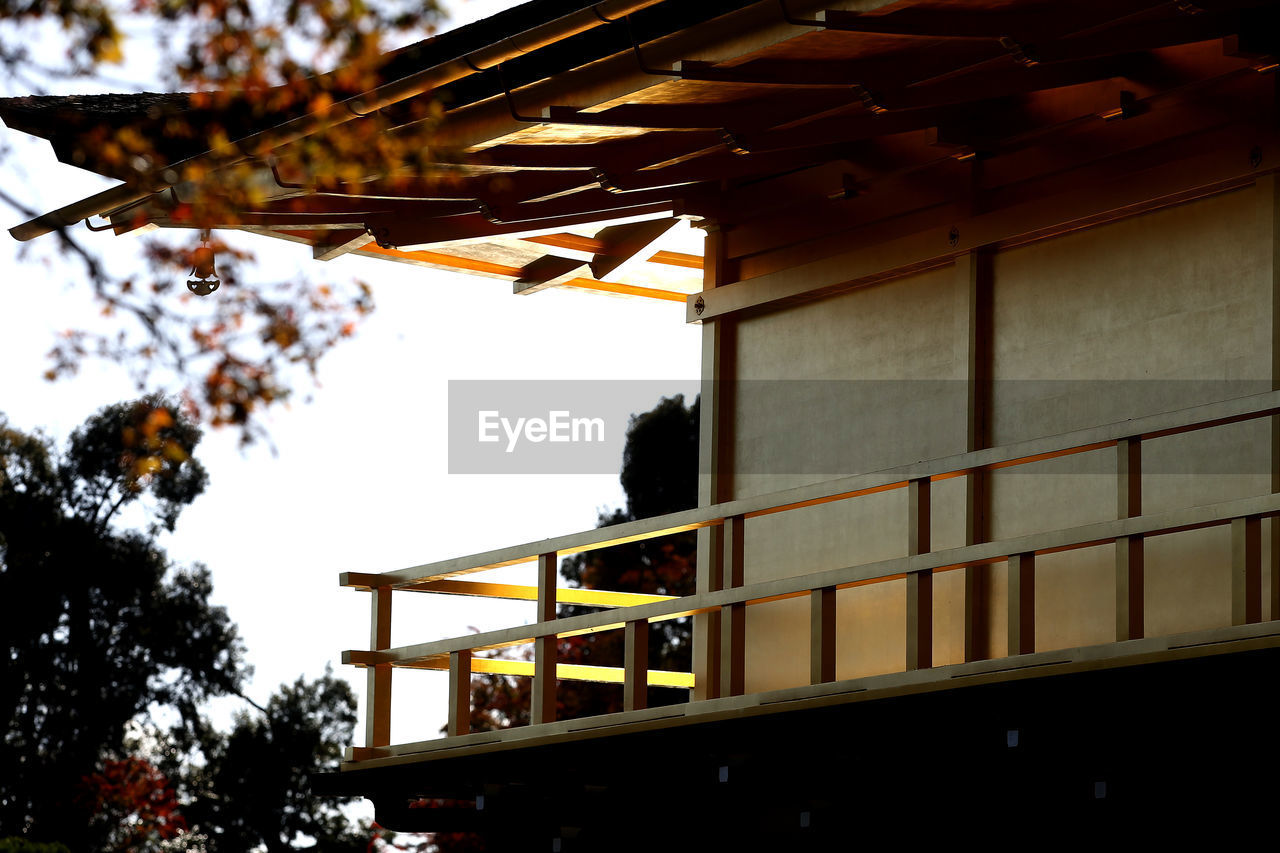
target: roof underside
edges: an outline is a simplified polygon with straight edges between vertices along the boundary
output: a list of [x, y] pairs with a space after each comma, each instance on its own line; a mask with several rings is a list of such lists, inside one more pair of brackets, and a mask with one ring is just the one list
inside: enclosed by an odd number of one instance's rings
[[[384, 134], [429, 145], [436, 154], [429, 168], [411, 166], [354, 181], [308, 168], [302, 145], [336, 129], [275, 146], [258, 162], [259, 201], [217, 224], [311, 244], [320, 260], [353, 252], [512, 280], [518, 293], [565, 285], [678, 300], [701, 288], [699, 242], [687, 223], [735, 224], [756, 217], [839, 206], [841, 220], [872, 223], [963, 196], [1016, 194], [1019, 184], [1121, 150], [1133, 150], [1240, 115], [1233, 105], [1273, 63], [1269, 43], [1276, 3], [1253, 0], [1076, 0], [904, 0], [867, 11], [875, 3], [717, 0], [695, 4], [666, 0], [609, 23], [600, 3], [596, 25], [444, 86], [391, 104], [359, 122], [381, 122]], [[534, 2], [391, 55], [382, 79], [396, 79], [582, 8], [584, 3]], [[81, 142], [95, 126], [119, 127], [132, 113], [105, 103], [15, 100], [0, 105], [0, 114], [13, 126], [52, 138], [62, 158], [96, 168]], [[219, 190], [216, 169], [204, 183], [182, 185], [105, 212], [120, 233], [150, 222], [163, 227], [195, 227], [203, 198]], [[745, 206], [735, 202], [744, 189], [783, 179], [787, 189]], [[428, 99], [447, 107], [440, 121], [418, 120]], [[173, 159], [191, 155], [175, 142]]]

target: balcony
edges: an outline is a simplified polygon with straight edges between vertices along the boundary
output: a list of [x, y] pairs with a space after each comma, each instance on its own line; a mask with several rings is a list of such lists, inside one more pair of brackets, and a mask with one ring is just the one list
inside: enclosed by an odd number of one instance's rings
[[[796, 733], [836, 709], [860, 705], [873, 716], [881, 701], [925, 696], [931, 710], [968, 701], [962, 719], [987, 718], [994, 694], [963, 690], [977, 685], [1005, 690], [1024, 685], [1049, 706], [1061, 706], [1074, 689], [1111, 702], [1138, 689], [1134, 703], [1167, 688], [1183, 697], [1185, 672], [1152, 687], [1151, 666], [1237, 659], [1237, 667], [1198, 673], [1196, 691], [1222, 677], [1224, 694], [1253, 682], [1241, 656], [1280, 648], [1280, 622], [1263, 620], [1280, 612], [1273, 576], [1269, 608], [1263, 604], [1263, 519], [1280, 517], [1280, 494], [1271, 493], [1144, 514], [1142, 450], [1145, 442], [1280, 415], [1280, 392], [1269, 392], [903, 466], [388, 573], [341, 575], [341, 583], [372, 595], [372, 649], [344, 651], [343, 662], [367, 669], [369, 698], [364, 744], [349, 748], [340, 781], [324, 783], [329, 791], [389, 790], [374, 779], [384, 770], [397, 792], [463, 797], [466, 810], [485, 808], [485, 779], [528, 773], [530, 785], [546, 770], [494, 771], [493, 755], [548, 754], [544, 748], [577, 748], [581, 758], [599, 738], [635, 736], [627, 773], [633, 780], [657, 742], [699, 754], [704, 777], [724, 782], [741, 751], [716, 734], [714, 749], [698, 747], [717, 726], [735, 726], [763, 745], [766, 731]], [[932, 484], [1094, 451], [1106, 451], [1115, 459], [1115, 519], [937, 551], [930, 549]], [[908, 522], [901, 533], [905, 554], [894, 559], [744, 584], [746, 529], [755, 518], [894, 490], [905, 490]], [[1146, 544], [1156, 538], [1215, 526], [1230, 529], [1229, 577], [1219, 579], [1230, 592], [1230, 623], [1155, 637], [1147, 629]], [[555, 589], [558, 557], [705, 527], [708, 531], [701, 555], [718, 557], [700, 570], [698, 593], [678, 598], [594, 590]], [[1114, 548], [1114, 641], [1067, 648], [1038, 648], [1037, 559], [1050, 554], [1100, 546]], [[906, 613], [899, 671], [837, 680], [838, 590], [901, 581]], [[393, 592], [535, 601], [539, 611], [536, 623], [392, 648], [389, 642]], [[977, 566], [1003, 567], [1008, 583], [1002, 612], [993, 612], [989, 598], [965, 596], [964, 625], [1003, 624], [1008, 655], [934, 665], [935, 577]], [[808, 600], [808, 683], [749, 694], [747, 636], [756, 607], [788, 599]], [[389, 741], [391, 674], [397, 668], [448, 672], [448, 733], [440, 739], [394, 744]], [[532, 726], [471, 733], [470, 678], [476, 672], [532, 678]], [[695, 616], [694, 672], [649, 670], [646, 637], [651, 622]], [[586, 680], [623, 684], [625, 711], [588, 718], [556, 721], [556, 694]], [[619, 668], [556, 663], [557, 639], [607, 630], [625, 632], [625, 661]], [[526, 562], [536, 563], [537, 585], [505, 585], [464, 580], [469, 573]], [[644, 707], [649, 684], [691, 688], [690, 702], [660, 707]], [[487, 757], [483, 774], [430, 774], [429, 764]], [[483, 652], [532, 645], [532, 661], [477, 656]], [[808, 760], [809, 776], [817, 780], [823, 747], [802, 758], [786, 748], [787, 767]], [[400, 804], [380, 806], [381, 819], [417, 825]], [[908, 708], [883, 725], [935, 725]], [[595, 606], [600, 612], [558, 618], [559, 603]], [[1075, 675], [1104, 679], [1088, 689], [1056, 677]], [[1001, 729], [1002, 748], [1016, 746], [1019, 728]], [[1174, 736], [1150, 721], [1145, 730], [1154, 738]], [[432, 782], [409, 782], [412, 767], [422, 769]], [[1082, 792], [1105, 796], [1106, 781]], [[803, 803], [791, 810], [810, 815]]]
[[[1148, 637], [1144, 629], [1144, 542], [1150, 538], [1211, 526], [1231, 526], [1231, 624], [1209, 632], [1215, 642], [1272, 636], [1271, 623], [1262, 624], [1262, 520], [1280, 514], [1280, 495], [1269, 495], [1142, 515], [1142, 442], [1280, 414], [1280, 392], [1247, 397], [944, 458], [387, 573], [343, 573], [341, 584], [372, 593], [372, 649], [344, 651], [343, 662], [367, 669], [370, 687], [364, 744], [348, 751], [352, 765], [375, 766], [381, 760], [512, 738], [526, 738], [661, 717], [694, 716], [728, 707], [758, 707], [764, 696], [744, 696], [745, 630], [753, 606], [796, 597], [810, 600], [809, 685], [766, 697], [769, 703], [857, 692], [947, 684], [956, 677], [977, 678], [1031, 668], [1042, 674], [1081, 663], [1193, 648], [1186, 637]], [[1117, 519], [940, 551], [930, 551], [931, 483], [1106, 448], [1115, 448]], [[899, 558], [744, 586], [744, 528], [752, 518], [897, 489], [907, 490], [910, 523], [901, 533], [908, 553]], [[708, 575], [707, 589], [683, 598], [599, 590], [555, 588], [558, 557], [701, 528], [720, 528], [723, 542], [719, 564]], [[1106, 646], [1036, 652], [1036, 556], [1111, 543], [1116, 547], [1116, 638]], [[932, 578], [939, 573], [991, 563], [1008, 566], [1007, 627], [1009, 657], [942, 667], [932, 666]], [[838, 589], [904, 579], [907, 600], [902, 672], [837, 683], [835, 593]], [[393, 648], [388, 646], [394, 592], [536, 601], [538, 622]], [[448, 735], [440, 740], [390, 744], [390, 674], [397, 668], [447, 671], [450, 686]], [[470, 674], [490, 673], [533, 678], [532, 729], [470, 733]], [[701, 655], [705, 673], [649, 670], [645, 638], [649, 623], [704, 614], [716, 628]], [[603, 719], [555, 722], [555, 681], [566, 691], [578, 680], [623, 683], [626, 711]], [[622, 668], [556, 664], [556, 639], [604, 631], [625, 631], [627, 657]], [[467, 581], [466, 574], [526, 562], [536, 562], [536, 586]], [[688, 687], [703, 698], [681, 705], [645, 710], [646, 686]], [[479, 652], [531, 645], [533, 661], [477, 657]], [[602, 612], [557, 618], [557, 603], [602, 607]], [[965, 622], [979, 618], [968, 602]]]

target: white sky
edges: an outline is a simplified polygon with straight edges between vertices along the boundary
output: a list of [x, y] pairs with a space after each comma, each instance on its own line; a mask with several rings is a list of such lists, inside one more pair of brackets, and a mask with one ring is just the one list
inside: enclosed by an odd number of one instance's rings
[[[363, 674], [338, 663], [341, 649], [368, 647], [368, 595], [337, 587], [338, 572], [388, 570], [592, 528], [599, 509], [624, 503], [616, 476], [452, 476], [447, 473], [446, 390], [449, 379], [670, 379], [670, 393], [697, 393], [699, 335], [678, 303], [616, 298], [560, 289], [515, 298], [509, 283], [348, 256], [324, 265], [311, 261], [309, 250], [281, 241], [246, 236], [242, 244], [259, 258], [254, 275], [271, 282], [305, 269], [315, 277], [358, 277], [373, 284], [377, 310], [352, 341], [342, 344], [322, 362], [314, 402], [277, 412], [268, 423], [277, 456], [263, 443], [241, 451], [234, 431], [208, 432], [197, 454], [211, 472], [211, 487], [185, 513], [176, 533], [161, 540], [175, 561], [208, 563], [215, 582], [214, 598], [238, 624], [256, 672], [247, 692], [261, 703], [284, 681], [321, 674], [329, 662], [363, 695]], [[92, 363], [77, 378], [50, 383], [41, 378], [56, 331], [95, 323], [95, 306], [73, 267], [19, 259], [20, 244], [0, 234], [0, 409], [18, 429], [42, 428], [60, 441], [98, 407], [137, 395], [124, 369]], [[529, 621], [532, 604], [474, 604], [464, 599], [400, 593], [395, 604], [393, 644], [418, 642]], [[3, 186], [21, 188], [30, 204], [46, 211], [106, 187], [102, 178], [56, 163], [48, 144], [5, 129], [0, 142], [13, 150], [0, 161]], [[398, 673], [392, 735], [395, 743], [435, 737], [445, 720], [445, 673]], [[134, 239], [81, 230], [77, 236], [107, 257], [114, 270], [141, 269]], [[447, 29], [513, 4], [489, 0], [454, 0]], [[506, 571], [532, 584], [529, 565]], [[638, 413], [658, 402], [647, 398], [633, 403]], [[19, 166], [27, 172], [25, 185], [13, 172]]]

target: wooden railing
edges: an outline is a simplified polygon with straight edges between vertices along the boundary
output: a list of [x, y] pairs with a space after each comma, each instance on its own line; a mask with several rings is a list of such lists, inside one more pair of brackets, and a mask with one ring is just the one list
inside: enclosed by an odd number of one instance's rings
[[[741, 696], [745, 683], [745, 615], [751, 605], [806, 596], [811, 601], [810, 682], [834, 682], [836, 646], [835, 592], [840, 588], [905, 578], [907, 600], [906, 669], [931, 667], [933, 573], [1007, 561], [1009, 567], [1008, 650], [1011, 656], [1035, 651], [1035, 556], [1111, 543], [1116, 545], [1116, 641], [1144, 637], [1144, 539], [1160, 535], [1229, 523], [1232, 531], [1232, 625], [1242, 625], [1262, 620], [1261, 519], [1280, 515], [1280, 493], [1142, 515], [1142, 443], [1152, 439], [1280, 414], [1280, 392], [1270, 392], [898, 467], [387, 573], [342, 573], [341, 584], [372, 592], [371, 649], [344, 651], [343, 662], [368, 669], [365, 745], [348, 754], [355, 760], [389, 754], [391, 670], [394, 666], [449, 671], [448, 737], [469, 734], [471, 673], [495, 673], [533, 677], [531, 718], [534, 725], [554, 721], [556, 679], [623, 683], [625, 710], [643, 709], [648, 685], [694, 687], [694, 673], [648, 670], [648, 623], [698, 614], [719, 614], [719, 628], [707, 645], [708, 671], [719, 675], [707, 696]], [[1116, 447], [1117, 519], [940, 551], [929, 548], [932, 482], [1111, 447]], [[908, 490], [907, 556], [758, 583], [742, 583], [746, 519], [895, 489]], [[559, 556], [712, 526], [723, 526], [722, 564], [710, 576], [722, 579], [718, 587], [680, 598], [555, 587]], [[536, 601], [536, 623], [394, 648], [390, 647], [391, 597], [396, 590]], [[557, 638], [618, 629], [626, 631], [623, 667], [573, 666], [555, 662]], [[457, 580], [460, 575], [537, 560], [537, 584], [528, 586]], [[533, 643], [534, 661], [475, 657], [475, 652]], [[607, 608], [602, 612], [557, 618], [558, 602]], [[1280, 581], [1272, 578], [1273, 618]], [[966, 599], [966, 620], [980, 603]]]

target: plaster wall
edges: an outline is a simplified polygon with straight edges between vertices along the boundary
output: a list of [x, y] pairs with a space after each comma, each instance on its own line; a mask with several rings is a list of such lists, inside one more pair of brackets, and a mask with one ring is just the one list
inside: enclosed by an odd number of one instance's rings
[[[1269, 244], [1255, 221], [1255, 192], [1247, 189], [998, 253], [992, 262], [989, 444], [1003, 444], [1271, 389], [1273, 344]], [[966, 451], [969, 314], [967, 280], [948, 267], [735, 320], [731, 375], [720, 439], [729, 441], [725, 497], [742, 497]], [[900, 490], [747, 520], [745, 578], [747, 583], [906, 555], [906, 491]], [[1270, 425], [1257, 421], [1144, 444], [1144, 511], [1152, 512], [1264, 493], [1270, 488]], [[988, 529], [993, 540], [1116, 517], [1115, 449], [1107, 449], [993, 473], [990, 484]], [[1147, 541], [1147, 625], [1149, 634], [1229, 624], [1229, 532], [1211, 528]], [[1041, 557], [1037, 564], [1037, 646], [1040, 651], [1114, 639], [1114, 548], [1103, 546]], [[904, 663], [905, 583], [891, 580], [838, 593], [837, 678], [898, 671]], [[750, 692], [803, 684], [808, 678], [808, 603], [794, 600], [750, 607], [747, 619], [747, 687]], [[934, 576], [934, 663], [958, 662], [963, 656], [963, 572]], [[964, 545], [965, 489], [963, 478], [933, 485], [933, 549]], [[990, 654], [1005, 654], [1005, 566], [989, 566]]]
[[[1251, 188], [997, 254], [993, 266], [992, 444], [1001, 444], [1270, 390], [1272, 339], [1270, 280], [1264, 280], [1261, 233], [1255, 226], [1255, 193]], [[1254, 421], [1144, 443], [1143, 510], [1148, 513], [1266, 493], [1269, 489], [1270, 424]], [[995, 472], [991, 479], [991, 537], [998, 539], [1116, 517], [1114, 448]], [[1147, 540], [1147, 630], [1150, 634], [1230, 624], [1229, 531], [1212, 529]], [[1037, 570], [1038, 648], [1042, 650], [1114, 640], [1113, 548], [1099, 547], [1041, 557]]]

